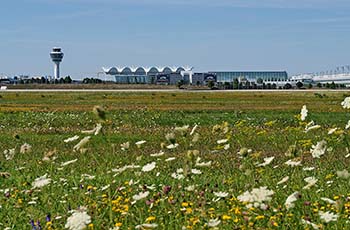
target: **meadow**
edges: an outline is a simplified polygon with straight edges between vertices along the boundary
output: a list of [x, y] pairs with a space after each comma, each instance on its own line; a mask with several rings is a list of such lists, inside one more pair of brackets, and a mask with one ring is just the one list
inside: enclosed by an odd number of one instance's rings
[[350, 100], [346, 92], [291, 92], [223, 92], [201, 93], [182, 92], [98, 93], [20, 93], [8, 92], [0, 93], [0, 229], [221, 229], [350, 229], [350, 178], [349, 167], [350, 159], [349, 140]]

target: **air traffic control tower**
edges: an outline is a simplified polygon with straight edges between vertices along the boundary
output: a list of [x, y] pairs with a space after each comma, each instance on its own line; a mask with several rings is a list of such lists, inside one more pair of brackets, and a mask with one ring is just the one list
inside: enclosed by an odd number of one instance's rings
[[54, 68], [54, 75], [55, 79], [59, 79], [60, 77], [60, 71], [59, 67], [64, 55], [59, 47], [54, 47], [51, 53], [50, 52], [50, 56], [55, 65]]

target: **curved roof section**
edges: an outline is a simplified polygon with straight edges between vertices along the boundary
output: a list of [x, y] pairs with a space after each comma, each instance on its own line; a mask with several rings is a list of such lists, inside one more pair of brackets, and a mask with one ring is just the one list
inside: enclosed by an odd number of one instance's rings
[[167, 66], [163, 67], [154, 67], [156, 66], [150, 67], [130, 67], [127, 66], [123, 67], [110, 67], [108, 68], [102, 67], [103, 72], [107, 74], [114, 75], [120, 74], [123, 75], [133, 75], [131, 74], [140, 75], [144, 75], [153, 74], [164, 73], [168, 74], [169, 73], [179, 73], [182, 71], [190, 71], [194, 68], [192, 67], [182, 67], [184, 66], [178, 67], [171, 67]]

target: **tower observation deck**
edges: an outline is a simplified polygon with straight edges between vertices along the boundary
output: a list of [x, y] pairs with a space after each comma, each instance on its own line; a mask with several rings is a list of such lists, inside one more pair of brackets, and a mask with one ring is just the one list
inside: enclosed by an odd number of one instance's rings
[[62, 60], [64, 55], [60, 48], [58, 47], [54, 47], [51, 52], [50, 55], [51, 58], [54, 63], [54, 75], [55, 79], [61, 78], [60, 77], [60, 63]]

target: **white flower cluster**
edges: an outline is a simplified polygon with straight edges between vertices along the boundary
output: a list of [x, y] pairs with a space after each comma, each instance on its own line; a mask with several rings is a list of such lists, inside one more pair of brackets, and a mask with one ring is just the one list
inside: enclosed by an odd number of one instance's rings
[[31, 152], [32, 148], [32, 146], [27, 143], [23, 144], [20, 148], [20, 153], [24, 154], [27, 153]]
[[342, 103], [340, 104], [342, 105], [344, 109], [350, 109], [350, 97], [346, 97]]
[[147, 191], [145, 192], [141, 192], [138, 194], [136, 194], [132, 197], [134, 201], [135, 199], [135, 201], [140, 200], [146, 198], [149, 194], [149, 192]]
[[47, 178], [47, 174], [45, 174], [45, 175], [35, 179], [33, 183], [32, 182], [33, 188], [33, 189], [38, 188], [40, 188], [51, 183], [51, 179], [49, 178]]
[[316, 184], [318, 180], [317, 178], [311, 176], [311, 177], [304, 178], [304, 181], [308, 184], [302, 188], [304, 189], [309, 189], [315, 185], [316, 185]]
[[266, 157], [268, 158], [264, 158], [264, 162], [260, 164], [257, 165], [260, 167], [264, 167], [268, 165], [272, 162], [275, 157]]
[[324, 155], [326, 151], [327, 146], [325, 145], [327, 144], [326, 141], [323, 140], [319, 142], [315, 145], [312, 145], [312, 147], [310, 151], [314, 159], [315, 158], [320, 158], [320, 156]]
[[338, 215], [330, 212], [328, 210], [327, 212], [319, 211], [319, 213], [320, 219], [326, 223], [333, 221], [337, 221]]
[[6, 160], [12, 160], [15, 154], [15, 148], [12, 149], [4, 150], [4, 155]]
[[285, 202], [285, 205], [287, 209], [294, 208], [295, 205], [294, 202], [297, 201], [300, 196], [300, 193], [297, 191], [295, 192], [288, 197]]
[[81, 230], [85, 229], [88, 224], [91, 223], [91, 218], [87, 213], [85, 210], [75, 210], [71, 216], [67, 219], [67, 224], [66, 222], [65, 228], [67, 228], [70, 230]]
[[308, 114], [308, 109], [307, 111], [306, 105], [303, 105], [302, 109], [301, 110], [301, 120], [304, 121], [305, 121], [306, 118]]
[[251, 192], [247, 191], [237, 197], [239, 201], [246, 203], [248, 208], [255, 207], [259, 207], [264, 210], [265, 209], [267, 208], [267, 205], [264, 203], [269, 201], [273, 198], [271, 196], [275, 193], [271, 190], [267, 189], [266, 185], [265, 187], [256, 188], [252, 189], [252, 191]]
[[156, 162], [152, 162], [152, 163], [147, 164], [142, 167], [142, 171], [144, 172], [148, 172], [153, 170], [156, 166]]

